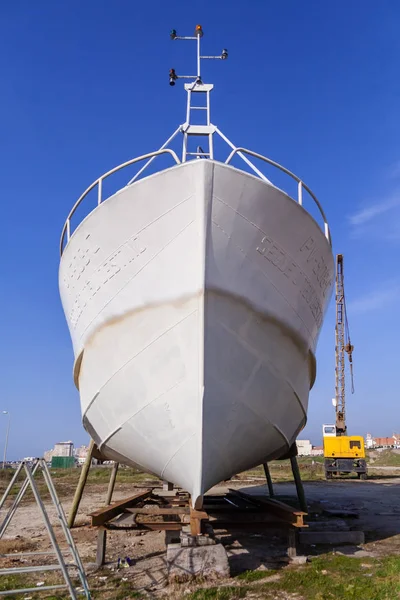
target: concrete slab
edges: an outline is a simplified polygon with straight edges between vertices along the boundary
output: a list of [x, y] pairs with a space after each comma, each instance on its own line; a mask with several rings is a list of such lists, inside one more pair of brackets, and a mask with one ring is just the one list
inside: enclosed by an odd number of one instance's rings
[[226, 578], [230, 576], [230, 572], [227, 554], [225, 548], [220, 544], [192, 547], [183, 547], [179, 544], [170, 544], [167, 548], [167, 561], [169, 580], [171, 582], [184, 582], [199, 577], [210, 579]]
[[312, 521], [307, 521], [309, 531], [346, 531], [350, 530], [349, 525], [342, 519], [330, 519], [326, 521], [319, 520], [314, 522]]
[[299, 540], [300, 544], [306, 545], [319, 544], [330, 545], [353, 544], [357, 545], [364, 544], [365, 540], [364, 532], [358, 531], [315, 531], [311, 532], [299, 532]]
[[332, 517], [351, 518], [359, 518], [359, 514], [355, 511], [352, 511], [344, 509], [324, 509], [323, 512], [324, 515]]

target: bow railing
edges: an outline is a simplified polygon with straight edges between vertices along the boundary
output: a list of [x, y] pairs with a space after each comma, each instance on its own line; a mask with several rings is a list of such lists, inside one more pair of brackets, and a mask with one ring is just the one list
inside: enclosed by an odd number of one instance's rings
[[127, 167], [133, 164], [147, 159], [151, 159], [163, 154], [170, 154], [175, 160], [176, 164], [180, 164], [180, 160], [173, 150], [165, 148], [137, 157], [119, 165], [104, 174], [92, 183], [83, 193], [78, 199], [72, 208], [64, 224], [61, 235], [60, 244], [60, 254], [62, 255], [66, 244], [69, 242], [71, 235], [71, 218], [88, 194], [97, 186], [97, 204], [100, 205], [103, 200], [102, 196], [103, 188], [103, 181], [110, 176], [118, 171]]
[[261, 160], [272, 166], [273, 166], [290, 176], [298, 183], [298, 196], [297, 200], [300, 205], [303, 205], [303, 189], [306, 190], [313, 200], [318, 208], [324, 223], [324, 234], [330, 245], [332, 245], [330, 231], [326, 216], [322, 207], [316, 196], [306, 184], [296, 175], [278, 163], [262, 155], [250, 150], [240, 147], [238, 147], [233, 149], [224, 164], [229, 164], [236, 153], [240, 155], [247, 154], [253, 157]]

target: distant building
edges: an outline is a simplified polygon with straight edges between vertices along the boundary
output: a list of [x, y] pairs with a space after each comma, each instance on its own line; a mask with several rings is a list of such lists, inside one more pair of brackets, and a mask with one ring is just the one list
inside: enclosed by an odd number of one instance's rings
[[375, 438], [374, 439], [374, 447], [383, 447], [390, 448], [394, 446], [395, 445], [395, 441], [394, 437], [377, 437]]
[[58, 457], [62, 456], [67, 457], [73, 456], [73, 450], [74, 446], [72, 441], [68, 441], [66, 442], [60, 442], [55, 444], [53, 457], [54, 456], [58, 456]]
[[390, 437], [374, 437], [369, 433], [368, 433], [365, 440], [367, 449], [382, 448], [391, 448], [400, 446], [400, 434], [394, 434]]
[[56, 457], [69, 457], [73, 456], [73, 450], [74, 446], [72, 441], [68, 441], [66, 442], [62, 442], [56, 443], [53, 449], [48, 451], [44, 452], [44, 458], [47, 462], [51, 462], [53, 456]]
[[298, 454], [300, 456], [309, 456], [311, 455], [312, 447], [310, 440], [297, 440], [296, 443]]
[[75, 449], [74, 454], [74, 455], [76, 459], [79, 464], [83, 464], [84, 463], [86, 459], [88, 454], [89, 448], [88, 446], [83, 445]]
[[313, 446], [311, 452], [311, 456], [323, 456], [324, 453], [323, 446]]
[[367, 449], [372, 449], [374, 446], [374, 440], [371, 434], [369, 433], [367, 433], [365, 441], [365, 445]]
[[55, 449], [51, 450], [45, 451], [43, 456], [45, 461], [48, 463], [50, 463], [51, 462], [54, 450]]

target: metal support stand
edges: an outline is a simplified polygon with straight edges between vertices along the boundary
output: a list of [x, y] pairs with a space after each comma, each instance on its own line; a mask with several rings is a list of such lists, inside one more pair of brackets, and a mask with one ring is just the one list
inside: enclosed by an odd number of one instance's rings
[[267, 480], [268, 488], [269, 492], [269, 496], [272, 498], [274, 497], [274, 492], [272, 480], [269, 468], [268, 463], [263, 463], [264, 472]]
[[[39, 591], [47, 590], [63, 589], [67, 588], [70, 596], [73, 600], [77, 599], [78, 595], [70, 576], [68, 569], [72, 567], [77, 570], [83, 593], [88, 600], [91, 598], [84, 568], [74, 541], [68, 527], [64, 511], [56, 493], [46, 462], [42, 459], [36, 459], [32, 471], [27, 462], [23, 461], [15, 473], [0, 502], [0, 507], [2, 507], [21, 472], [25, 470], [26, 478], [18, 494], [0, 527], [0, 538], [3, 536], [28, 487], [30, 486], [43, 518], [53, 549], [47, 553], [40, 552], [27, 554], [56, 554], [58, 564], [0, 569], [0, 575], [7, 575], [55, 570], [61, 570], [65, 583], [56, 585], [42, 586]], [[42, 501], [34, 476], [37, 471], [41, 472], [47, 487], [68, 547], [64, 550], [60, 549], [47, 511]], [[0, 591], [0, 596], [10, 596], [20, 593], [36, 592], [38, 587]], [[63, 553], [69, 552], [74, 562], [68, 564], [66, 562]], [[13, 553], [0, 555], [4, 557], [17, 556]], [[24, 556], [23, 552], [18, 556]]]
[[291, 456], [290, 459], [292, 470], [293, 475], [296, 487], [297, 494], [299, 502], [300, 509], [307, 513], [308, 509], [302, 482], [296, 456]]

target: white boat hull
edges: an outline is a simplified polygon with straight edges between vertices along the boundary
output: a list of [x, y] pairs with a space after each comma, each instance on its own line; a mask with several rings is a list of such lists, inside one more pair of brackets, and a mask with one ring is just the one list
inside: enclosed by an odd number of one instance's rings
[[77, 228], [64, 251], [60, 267], [60, 292], [75, 351], [75, 380], [79, 388], [84, 425], [104, 454], [126, 464], [135, 464], [188, 490], [198, 506], [205, 491], [222, 480], [286, 452], [306, 422], [309, 390], [315, 378], [315, 348], [332, 287], [334, 265], [330, 246], [316, 223], [306, 211], [282, 191], [242, 171], [208, 160], [197, 160], [160, 172], [125, 188], [97, 207]]

